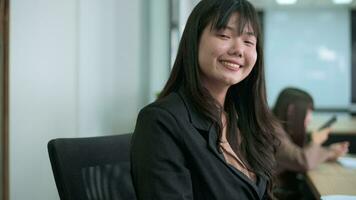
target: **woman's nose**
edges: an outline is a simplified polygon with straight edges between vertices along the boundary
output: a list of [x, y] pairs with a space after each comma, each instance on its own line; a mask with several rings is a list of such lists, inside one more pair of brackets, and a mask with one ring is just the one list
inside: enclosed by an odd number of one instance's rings
[[241, 42], [241, 40], [240, 42], [237, 38], [236, 40], [232, 42], [231, 46], [228, 52], [231, 55], [241, 57], [243, 56], [244, 49], [242, 48], [244, 48]]

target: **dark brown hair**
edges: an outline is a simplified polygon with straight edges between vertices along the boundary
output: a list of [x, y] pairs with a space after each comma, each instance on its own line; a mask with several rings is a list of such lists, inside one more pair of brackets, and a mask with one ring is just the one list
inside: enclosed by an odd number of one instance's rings
[[[265, 83], [261, 32], [256, 10], [247, 0], [201, 0], [193, 10], [187, 21], [180, 43], [176, 59], [169, 79], [159, 97], [160, 99], [177, 90], [182, 87], [187, 96], [191, 99], [197, 110], [210, 120], [215, 123], [220, 137], [222, 128], [221, 121], [221, 112], [225, 109], [228, 114], [229, 123], [227, 129], [227, 138], [234, 152], [243, 159], [248, 168], [253, 171], [258, 175], [263, 176], [271, 181], [275, 161], [274, 154], [276, 149], [277, 139], [274, 134], [279, 127], [277, 120], [275, 120], [267, 105]], [[257, 51], [257, 58], [256, 63], [248, 77], [236, 84], [230, 87], [227, 93], [224, 108], [222, 108], [209, 92], [201, 83], [201, 75], [199, 70], [198, 55], [198, 49], [201, 35], [204, 29], [211, 23], [211, 29], [219, 30], [225, 28], [232, 14], [239, 13], [238, 29], [241, 33], [246, 25], [251, 26], [257, 39], [256, 49]], [[267, 195], [270, 195], [270, 188]]]
[[273, 112], [275, 115], [281, 122], [284, 129], [290, 136], [293, 142], [302, 148], [304, 146], [306, 137], [306, 129], [304, 123], [308, 108], [309, 109], [313, 110], [314, 106], [312, 97], [306, 92], [297, 88], [289, 87], [282, 90], [279, 95], [273, 110]]

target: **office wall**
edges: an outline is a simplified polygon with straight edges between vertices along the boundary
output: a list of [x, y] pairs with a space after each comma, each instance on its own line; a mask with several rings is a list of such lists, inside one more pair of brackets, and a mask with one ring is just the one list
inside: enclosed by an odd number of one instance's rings
[[[133, 130], [138, 110], [153, 99], [154, 95], [167, 78], [169, 66], [165, 66], [168, 61], [168, 46], [165, 42], [168, 32], [164, 34], [165, 24], [157, 30], [148, 31], [152, 18], [159, 18], [164, 19], [154, 23], [161, 23], [169, 18], [165, 14], [157, 15], [166, 7], [164, 0], [145, 1], [141, 0], [124, 1], [120, 0], [91, 0], [87, 1], [79, 0], [50, 1], [46, 0], [12, 0], [10, 8], [10, 167], [10, 200], [32, 199], [45, 200], [59, 199], [55, 185], [46, 148], [47, 142], [51, 139], [61, 137], [81, 137], [130, 132]], [[150, 12], [151, 7], [147, 7], [151, 2], [161, 6], [154, 15]], [[146, 41], [155, 37], [155, 44]], [[151, 57], [156, 55], [157, 61]], [[156, 29], [160, 24], [155, 24]]]
[[169, 1], [165, 0], [147, 0], [146, 4], [149, 9], [148, 13], [147, 13], [149, 21], [146, 23], [148, 32], [147, 42], [148, 50], [148, 63], [142, 63], [142, 67], [148, 69], [148, 73], [144, 75], [148, 78], [142, 78], [147, 80], [147, 91], [149, 91], [149, 97], [148, 101], [152, 101], [156, 98], [159, 93], [163, 88], [165, 83], [168, 78], [170, 70], [170, 40], [169, 35], [170, 31], [169, 26]]
[[338, 108], [345, 109], [350, 105], [351, 93], [351, 32], [350, 13], [349, 9], [341, 7], [333, 8], [275, 9], [269, 9], [265, 10], [264, 20], [265, 34], [265, 57], [267, 81], [267, 86], [269, 98], [269, 102], [273, 105], [280, 90], [287, 86], [294, 86], [302, 88], [308, 91], [314, 97], [315, 103], [317, 108]]
[[122, 133], [132, 132], [135, 123], [137, 112], [142, 103], [140, 101], [143, 97], [140, 91], [140, 61], [141, 57], [140, 46], [142, 40], [141, 35], [144, 29], [141, 26], [141, 9], [139, 0], [130, 1], [106, 0], [79, 0], [78, 17], [79, 15], [78, 32], [78, 48], [79, 52], [78, 59], [78, 96], [79, 136]]
[[179, 3], [179, 31], [181, 35], [183, 33], [186, 22], [190, 14], [194, 7], [198, 4], [199, 0], [180, 0]]
[[10, 105], [9, 111], [10, 115], [9, 146], [10, 156], [10, 200], [35, 199], [42, 200], [59, 199], [54, 184], [46, 147], [47, 142], [52, 138], [59, 137], [73, 137], [77, 135], [77, 94], [78, 89], [77, 82], [77, 44], [76, 40], [77, 34], [77, 3], [72, 0], [55, 1], [39, 0], [12, 0], [10, 8]]

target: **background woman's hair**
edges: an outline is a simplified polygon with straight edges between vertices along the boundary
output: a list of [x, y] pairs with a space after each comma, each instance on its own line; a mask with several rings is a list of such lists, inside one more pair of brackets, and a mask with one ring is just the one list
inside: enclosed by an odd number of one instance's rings
[[306, 92], [298, 88], [288, 87], [281, 91], [278, 97], [275, 105], [273, 111], [276, 117], [280, 120], [282, 125], [284, 129], [290, 136], [293, 142], [299, 146], [303, 147], [305, 143], [306, 137], [305, 116], [306, 118], [307, 110], [309, 109], [313, 110], [314, 106], [313, 100], [311, 96]]
[[[247, 0], [201, 0], [193, 10], [187, 21], [180, 43], [176, 59], [170, 76], [163, 90], [160, 94], [158, 100], [183, 87], [185, 94], [189, 97], [196, 108], [201, 113], [208, 119], [215, 123], [220, 137], [222, 128], [221, 119], [221, 112], [225, 109], [228, 115], [229, 124], [227, 128], [227, 138], [232, 148], [237, 155], [242, 158], [248, 168], [258, 175], [263, 176], [271, 180], [275, 163], [274, 153], [275, 153], [278, 140], [275, 136], [276, 131], [282, 130], [270, 111], [267, 104], [263, 61], [262, 40], [259, 22], [256, 10]], [[200, 70], [198, 60], [198, 50], [200, 38], [205, 27], [211, 24], [211, 29], [219, 30], [225, 28], [232, 14], [239, 13], [238, 30], [242, 33], [246, 25], [251, 26], [257, 39], [256, 49], [257, 51], [257, 61], [249, 76], [242, 81], [230, 87], [227, 93], [225, 105], [223, 109], [218, 103], [201, 83]], [[268, 195], [270, 195], [271, 187], [268, 191]]]

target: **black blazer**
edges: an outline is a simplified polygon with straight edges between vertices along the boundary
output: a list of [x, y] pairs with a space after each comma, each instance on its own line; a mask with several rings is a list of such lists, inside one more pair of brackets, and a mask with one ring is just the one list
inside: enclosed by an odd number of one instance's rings
[[133, 181], [138, 200], [186, 200], [190, 199], [201, 200], [220, 200], [265, 199], [267, 181], [263, 176], [258, 176], [256, 184], [238, 170], [226, 162], [222, 153], [217, 150], [217, 135], [216, 128], [205, 118], [196, 111], [191, 103], [181, 90], [177, 93], [173, 93], [161, 100], [147, 106], [140, 111], [132, 140], [131, 151], [131, 169]]

